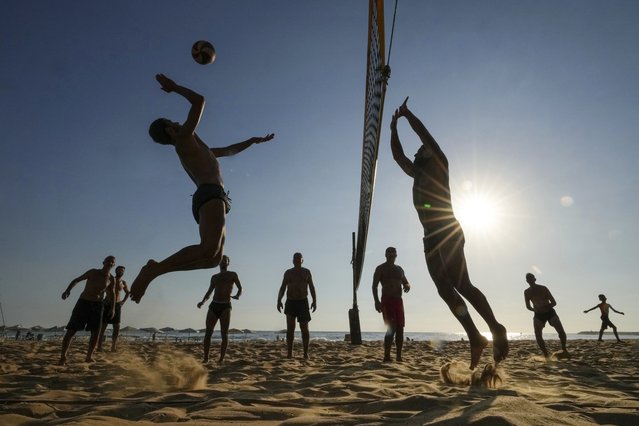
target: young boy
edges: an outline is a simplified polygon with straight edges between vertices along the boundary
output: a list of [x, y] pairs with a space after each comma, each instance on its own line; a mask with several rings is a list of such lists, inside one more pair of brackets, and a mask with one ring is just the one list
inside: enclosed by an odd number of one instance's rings
[[225, 237], [225, 215], [230, 211], [230, 201], [224, 189], [222, 176], [217, 158], [237, 154], [253, 144], [272, 140], [275, 134], [270, 134], [263, 137], [254, 137], [242, 142], [223, 148], [209, 148], [195, 132], [200, 120], [206, 102], [203, 96], [185, 87], [181, 86], [162, 74], [157, 74], [156, 78], [165, 92], [169, 93], [174, 92], [185, 98], [191, 105], [186, 121], [182, 124], [163, 118], [155, 120], [149, 128], [149, 133], [154, 141], [161, 144], [174, 146], [183, 167], [198, 188], [193, 196], [192, 209], [195, 220], [199, 225], [200, 243], [186, 247], [160, 262], [151, 259], [141, 270], [131, 287], [131, 299], [138, 304], [151, 281], [159, 276], [169, 272], [213, 268], [219, 264], [222, 256]]
[[584, 311], [585, 314], [597, 308], [599, 308], [601, 312], [601, 318], [602, 322], [600, 331], [598, 341], [603, 341], [602, 337], [605, 329], [606, 329], [610, 326], [613, 330], [613, 332], [618, 342], [621, 342], [617, 332], [617, 327], [610, 321], [609, 316], [609, 309], [619, 314], [624, 315], [624, 313], [616, 310], [610, 305], [606, 303], [606, 299], [605, 295], [601, 294], [597, 296], [601, 302], [597, 305], [591, 308]]

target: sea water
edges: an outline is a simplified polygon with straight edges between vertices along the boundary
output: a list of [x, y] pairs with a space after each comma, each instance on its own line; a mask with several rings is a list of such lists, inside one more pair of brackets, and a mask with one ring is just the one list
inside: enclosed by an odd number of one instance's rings
[[[193, 332], [169, 331], [161, 333], [157, 332], [154, 339], [153, 333], [137, 330], [132, 331], [120, 331], [120, 338], [125, 341], [154, 341], [193, 342], [201, 341], [204, 336], [204, 329]], [[264, 341], [285, 340], [286, 336], [285, 330], [272, 331], [232, 330], [229, 334], [229, 339], [233, 341]], [[404, 337], [413, 341], [456, 341], [467, 340], [466, 333], [426, 332], [404, 332]], [[311, 340], [332, 341], [350, 341], [347, 331], [315, 331], [310, 329]], [[567, 340], [596, 340], [598, 336], [598, 331], [593, 332], [567, 333]], [[386, 333], [378, 331], [374, 332], [364, 331], [360, 334], [363, 341], [382, 341]], [[34, 339], [37, 339], [37, 334], [41, 334], [40, 340], [48, 340], [61, 339], [64, 333], [63, 331], [52, 332], [40, 331], [34, 334]], [[508, 332], [508, 340], [535, 340], [534, 333]], [[639, 339], [639, 332], [625, 333], [620, 332], [620, 338], [625, 339]], [[551, 340], [558, 339], [557, 334], [548, 332], [543, 335], [544, 339]], [[614, 335], [607, 331], [602, 339], [607, 340], [615, 340]], [[212, 338], [219, 341], [220, 337], [219, 327], [214, 330]], [[75, 334], [79, 337], [86, 337], [90, 333], [81, 331]], [[110, 325], [106, 333], [106, 338], [110, 338], [112, 330]], [[295, 340], [301, 339], [299, 329], [295, 333]], [[14, 339], [13, 335], [7, 332], [5, 339]], [[482, 333], [490, 340], [490, 333]], [[19, 338], [24, 340], [24, 332]]]

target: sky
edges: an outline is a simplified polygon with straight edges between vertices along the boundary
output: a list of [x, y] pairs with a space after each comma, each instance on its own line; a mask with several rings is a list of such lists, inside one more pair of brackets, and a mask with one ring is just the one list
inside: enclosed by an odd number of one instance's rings
[[[60, 296], [70, 282], [112, 254], [126, 269], [125, 280], [131, 283], [147, 259], [160, 260], [198, 240], [198, 230], [190, 211], [194, 186], [181, 167], [173, 148], [152, 143], [147, 126], [158, 116], [184, 121], [189, 102], [161, 90], [153, 76], [160, 72], [204, 95], [208, 101], [197, 132], [208, 145], [216, 148], [273, 132], [276, 139], [219, 161], [233, 204], [227, 220], [226, 252], [245, 289], [240, 301], [234, 301], [231, 327], [265, 330], [285, 329], [285, 317], [276, 310], [277, 292], [295, 251], [302, 252], [317, 288], [318, 306], [309, 329], [346, 332], [352, 299], [351, 233], [357, 229], [363, 127], [368, 1], [162, 1], [60, 2], [11, 0], [3, 2], [3, 24], [0, 28], [0, 113], [3, 134], [0, 146], [0, 301], [6, 325], [65, 325], [84, 284], [78, 284], [65, 302]], [[610, 316], [620, 331], [639, 331], [639, 290], [633, 265], [637, 254], [639, 199], [638, 183], [639, 63], [639, 3], [631, 0], [437, 1], [399, 0], [390, 63], [392, 73], [387, 90], [367, 250], [358, 298], [362, 331], [384, 331], [382, 316], [375, 311], [371, 289], [373, 269], [384, 261], [384, 248], [394, 246], [412, 288], [404, 297], [407, 331], [458, 332], [463, 331], [437, 293], [425, 265], [421, 237], [423, 232], [412, 204], [412, 182], [392, 160], [389, 142], [389, 117], [408, 95], [410, 109], [423, 121], [449, 158], [453, 204], [466, 236], [465, 249], [471, 280], [487, 297], [498, 320], [511, 332], [532, 333], [532, 314], [524, 306], [525, 274], [532, 271], [557, 299], [557, 311], [567, 332], [599, 329], [598, 313], [582, 313], [598, 303], [597, 295], [604, 292], [612, 306], [626, 314]], [[153, 282], [139, 305], [126, 302], [122, 315], [123, 326], [204, 328], [206, 309], [196, 309], [217, 269], [166, 274]], [[203, 38], [214, 44], [218, 57], [212, 65], [200, 66], [189, 56], [192, 43]], [[404, 120], [399, 125], [400, 138], [410, 159], [420, 143]], [[394, 2], [388, 1], [385, 15], [388, 46]], [[489, 331], [485, 323], [473, 312], [480, 331]]]

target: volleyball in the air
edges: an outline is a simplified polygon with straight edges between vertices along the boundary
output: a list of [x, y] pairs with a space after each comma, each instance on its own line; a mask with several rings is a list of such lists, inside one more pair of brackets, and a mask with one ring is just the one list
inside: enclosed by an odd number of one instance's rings
[[204, 65], [211, 64], [216, 58], [216, 53], [214, 48], [212, 44], [205, 40], [199, 40], [193, 44], [191, 52], [193, 58], [198, 64]]

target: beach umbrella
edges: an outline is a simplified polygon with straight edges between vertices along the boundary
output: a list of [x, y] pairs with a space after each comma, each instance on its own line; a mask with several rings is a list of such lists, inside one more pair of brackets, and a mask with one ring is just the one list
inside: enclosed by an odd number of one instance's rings
[[41, 325], [37, 325], [30, 328], [31, 331], [40, 331], [44, 330], [44, 327], [40, 326]]
[[61, 333], [65, 332], [66, 328], [65, 326], [54, 326], [52, 327], [46, 328], [42, 331], [50, 332], [48, 333], [53, 333], [54, 336], [56, 336], [60, 333]]
[[149, 333], [153, 333], [162, 334], [165, 333], [160, 329], [158, 329], [154, 327], [145, 327], [147, 328], [142, 328], [139, 330], [144, 331]]
[[239, 329], [235, 328], [232, 328], [228, 330], [229, 334], [243, 334], [243, 331]]
[[161, 331], [166, 332], [170, 332], [175, 331], [175, 328], [169, 327], [164, 327], [160, 329]]
[[139, 331], [137, 328], [129, 326], [126, 326], [120, 330], [120, 332], [126, 335], [126, 333], [130, 333]]
[[12, 326], [7, 327], [7, 330], [12, 331], [23, 330], [27, 330], [21, 324], [17, 324]]
[[180, 333], [187, 333], [187, 339], [190, 338], [190, 334], [193, 333], [198, 333], [198, 331], [194, 329], [190, 328], [186, 328], [186, 329], [179, 330]]
[[252, 334], [253, 332], [251, 330], [247, 329], [243, 329], [242, 332], [246, 334]]
[[24, 327], [20, 324], [16, 324], [16, 325], [11, 326], [6, 329], [7, 331], [16, 332], [16, 338], [23, 332], [27, 331], [31, 331], [29, 329]]

